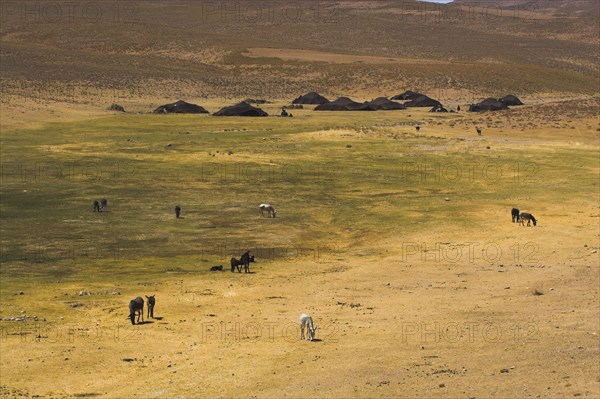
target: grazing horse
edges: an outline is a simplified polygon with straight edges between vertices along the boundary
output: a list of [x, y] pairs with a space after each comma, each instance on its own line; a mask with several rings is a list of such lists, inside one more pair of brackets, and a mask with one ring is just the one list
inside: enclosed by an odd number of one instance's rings
[[261, 204], [259, 207], [259, 212], [262, 218], [263, 216], [264, 218], [264, 213], [267, 212], [267, 217], [270, 217], [275, 218], [277, 213], [273, 206], [272, 206], [268, 204]]
[[175, 208], [176, 218], [180, 218], [181, 208], [178, 204], [176, 207], [175, 205]]
[[[315, 333], [317, 328], [314, 324], [311, 316], [302, 313], [300, 316], [300, 326], [301, 334], [300, 339], [306, 339], [312, 341], [315, 337]], [[306, 335], [304, 334], [306, 329]]]
[[528, 228], [530, 226], [530, 222], [533, 222], [533, 225], [536, 226], [537, 222], [536, 218], [531, 214], [529, 213], [520, 213], [519, 218], [519, 220], [520, 224], [524, 226], [524, 221], [527, 220], [527, 224]]
[[238, 261], [236, 258], [231, 258], [231, 272], [234, 272], [235, 268], [237, 267], [238, 272], [241, 273], [241, 267], [243, 264], [245, 273], [249, 273], [250, 272], [249, 265], [250, 263], [255, 261], [254, 256], [250, 256], [249, 251], [246, 251], [241, 257]]
[[93, 203], [93, 211], [96, 212], [100, 212], [100, 202], [98, 200], [94, 200]]
[[146, 296], [147, 300], [147, 304], [148, 318], [154, 318], [153, 313], [153, 312], [155, 305], [155, 295], [150, 295], [152, 296]]
[[416, 126], [415, 128], [418, 133], [420, 130], [420, 126]]
[[140, 297], [139, 296], [129, 302], [129, 310], [130, 312], [129, 317], [131, 321], [132, 324], [135, 325], [135, 316], [137, 313], [138, 319], [138, 325], [140, 320], [139, 320], [141, 315], [142, 320], [143, 322], [143, 314], [144, 300]]
[[107, 200], [104, 198], [100, 200], [100, 210], [98, 211], [107, 211]]
[[513, 223], [519, 221], [519, 216], [520, 212], [519, 209], [515, 208], [512, 208], [511, 212], [512, 220]]
[[480, 137], [482, 134], [482, 129], [478, 128], [476, 128], [477, 133]]

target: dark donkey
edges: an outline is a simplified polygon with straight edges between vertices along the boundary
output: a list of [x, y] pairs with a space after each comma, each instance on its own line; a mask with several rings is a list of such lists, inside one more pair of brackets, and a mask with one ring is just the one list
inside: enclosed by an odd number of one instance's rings
[[520, 212], [519, 209], [515, 208], [512, 208], [511, 212], [512, 220], [513, 223], [519, 221], [519, 216]]
[[131, 321], [132, 324], [135, 325], [135, 316], [137, 313], [138, 319], [138, 325], [140, 320], [139, 320], [141, 315], [142, 320], [143, 322], [143, 314], [144, 300], [140, 297], [138, 295], [138, 297], [130, 301], [129, 306], [129, 310], [130, 312], [129, 317]]
[[241, 273], [241, 267], [243, 264], [245, 273], [250, 273], [249, 264], [254, 261], [254, 256], [250, 256], [249, 251], [246, 251], [241, 257], [239, 261], [235, 258], [231, 258], [231, 272], [234, 272], [235, 268], [237, 267], [238, 272]]
[[155, 305], [155, 295], [150, 295], [152, 296], [146, 296], [147, 300], [147, 306], [148, 318], [154, 318], [153, 313], [153, 312]]
[[524, 226], [524, 221], [527, 220], [527, 226], [530, 226], [530, 222], [533, 222], [533, 225], [536, 226], [537, 222], [536, 218], [531, 214], [529, 213], [521, 213], [519, 216], [519, 220], [520, 224]]

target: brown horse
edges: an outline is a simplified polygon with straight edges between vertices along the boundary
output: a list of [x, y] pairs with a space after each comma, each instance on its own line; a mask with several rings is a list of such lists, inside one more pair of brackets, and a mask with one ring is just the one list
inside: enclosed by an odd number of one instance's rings
[[131, 321], [132, 324], [135, 325], [135, 317], [137, 313], [137, 321], [139, 325], [140, 317], [141, 317], [143, 322], [143, 314], [144, 300], [140, 297], [139, 296], [134, 299], [130, 301], [129, 306], [130, 313], [129, 317]]
[[533, 222], [533, 226], [536, 226], [537, 222], [536, 218], [531, 214], [529, 213], [520, 213], [519, 217], [519, 221], [522, 226], [524, 226], [524, 222], [526, 219], [527, 223], [528, 228], [529, 227], [531, 222]]

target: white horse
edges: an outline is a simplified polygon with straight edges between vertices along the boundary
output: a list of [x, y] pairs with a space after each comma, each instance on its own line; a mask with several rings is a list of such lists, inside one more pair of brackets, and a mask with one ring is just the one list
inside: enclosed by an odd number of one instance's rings
[[[301, 335], [300, 339], [306, 339], [312, 341], [315, 337], [315, 333], [317, 328], [314, 324], [311, 316], [302, 313], [300, 316], [300, 325]], [[306, 329], [306, 335], [304, 334]]]
[[267, 212], [267, 217], [270, 217], [275, 218], [277, 213], [273, 206], [272, 206], [268, 204], [261, 204], [259, 207], [259, 212], [261, 216], [261, 217], [265, 217], [265, 212]]

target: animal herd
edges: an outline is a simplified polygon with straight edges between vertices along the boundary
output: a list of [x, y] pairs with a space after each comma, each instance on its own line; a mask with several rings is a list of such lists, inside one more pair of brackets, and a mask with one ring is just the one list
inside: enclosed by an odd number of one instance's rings
[[530, 223], [533, 223], [533, 227], [537, 225], [537, 220], [532, 214], [528, 213], [520, 213], [520, 210], [514, 207], [511, 211], [512, 222], [514, 223], [516, 222], [522, 225], [523, 226], [525, 226], [524, 222], [527, 221], [527, 226], [530, 226]]
[[[261, 217], [275, 218], [277, 213], [277, 212], [273, 206], [269, 204], [259, 204], [259, 213]], [[107, 199], [103, 198], [100, 200], [93, 200], [93, 212], [102, 212], [108, 210], [107, 205]], [[178, 220], [181, 216], [182, 208], [177, 204], [174, 209], [175, 209], [175, 215]]]
[[[300, 338], [312, 341], [314, 340], [317, 328], [314, 324], [312, 317], [303, 313], [300, 316]], [[144, 303], [143, 298], [139, 296], [129, 302], [129, 318], [132, 324], [135, 325], [137, 315], [137, 324], [144, 321], [143, 315]], [[254, 256], [251, 256], [249, 251], [245, 251], [242, 255], [239, 260], [234, 257], [230, 259], [231, 268], [231, 272], [235, 272], [236, 268], [240, 274], [243, 265], [245, 273], [250, 273], [250, 263], [255, 261]], [[527, 220], [527, 227], [533, 223], [533, 227], [537, 225], [537, 219], [530, 213], [521, 212], [516, 208], [512, 208], [511, 213], [512, 223], [518, 222], [524, 227]], [[275, 218], [277, 213], [273, 206], [266, 204], [259, 205], [259, 213], [261, 217], [266, 217]], [[146, 296], [147, 300], [147, 318], [154, 318], [155, 296]], [[107, 200], [103, 199], [99, 201], [94, 200], [94, 211], [102, 212], [107, 209]], [[180, 206], [175, 206], [176, 218], [180, 217], [181, 210]], [[222, 266], [215, 266], [210, 269], [214, 271], [222, 270]]]
[[234, 272], [236, 267], [238, 271], [238, 273], [241, 273], [241, 267], [244, 266], [244, 270], [246, 274], [250, 272], [250, 268], [249, 264], [255, 261], [255, 257], [250, 255], [249, 251], [245, 251], [242, 255], [239, 260], [235, 258], [231, 258], [230, 262], [231, 264], [231, 272]]
[[[137, 317], [137, 323], [140, 324], [140, 317], [142, 322], [144, 321], [143, 315], [144, 301], [142, 297], [139, 296], [129, 302], [129, 318], [133, 326], [136, 324], [136, 315]], [[154, 318], [155, 295], [150, 296], [146, 296], [147, 300], [147, 318]]]
[[[300, 323], [300, 339], [305, 339], [311, 341], [315, 340], [317, 327], [314, 323], [312, 317], [302, 312], [299, 319]], [[129, 318], [133, 326], [136, 324], [136, 316], [137, 318], [137, 324], [140, 324], [140, 317], [142, 322], [144, 322], [144, 299], [139, 296], [129, 302]], [[154, 318], [155, 295], [147, 296], [147, 319]], [[245, 255], [249, 253], [246, 251]]]

